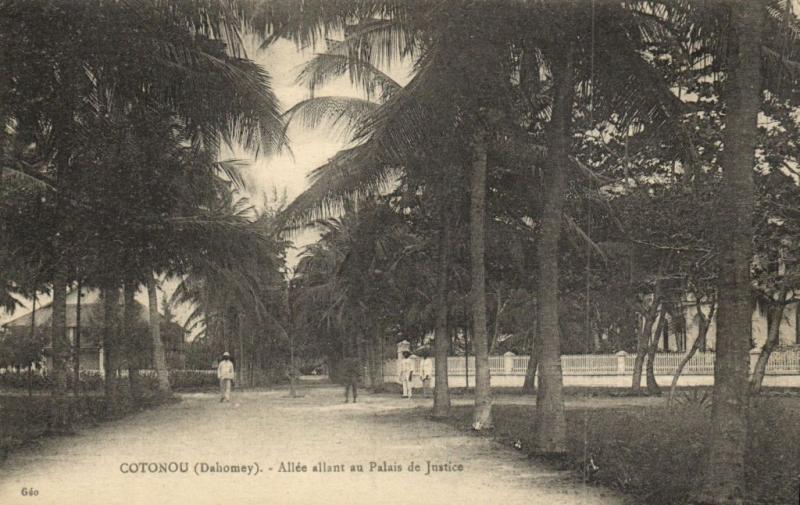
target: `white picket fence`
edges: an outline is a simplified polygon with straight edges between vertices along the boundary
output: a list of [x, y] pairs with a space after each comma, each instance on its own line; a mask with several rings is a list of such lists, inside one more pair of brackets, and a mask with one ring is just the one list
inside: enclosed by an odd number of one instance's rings
[[[565, 355], [561, 357], [562, 372], [564, 376], [630, 376], [633, 372], [636, 356], [622, 352], [615, 354]], [[800, 375], [800, 349], [776, 350], [771, 356], [766, 369], [766, 375]], [[529, 356], [518, 356], [511, 353], [500, 356], [489, 356], [490, 375], [495, 376], [524, 376], [529, 362]], [[698, 352], [686, 363], [682, 375], [713, 376], [715, 352]], [[685, 356], [683, 353], [656, 353], [654, 367], [655, 375], [672, 375]], [[475, 358], [471, 355], [468, 359], [464, 357], [448, 357], [448, 377], [475, 376]], [[396, 376], [397, 364], [396, 360], [388, 360], [384, 367], [386, 378], [392, 380]], [[416, 375], [420, 373], [421, 358], [412, 357]], [[758, 352], [752, 352], [750, 358], [752, 371], [758, 358]]]

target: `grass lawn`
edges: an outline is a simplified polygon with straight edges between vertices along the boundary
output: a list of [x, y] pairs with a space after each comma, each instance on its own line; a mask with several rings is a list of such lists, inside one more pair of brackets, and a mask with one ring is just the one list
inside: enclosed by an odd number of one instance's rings
[[[665, 405], [567, 409], [569, 452], [567, 460], [557, 465], [573, 469], [582, 478], [619, 490], [630, 498], [630, 504], [652, 505], [687, 504], [690, 491], [698, 482], [706, 450], [710, 419], [710, 405], [694, 396], [687, 396], [688, 400], [682, 401], [670, 408]], [[751, 421], [752, 438], [747, 461], [747, 483], [753, 502], [773, 505], [798, 503], [800, 496], [800, 397], [765, 396], [755, 400]], [[535, 405], [498, 404], [493, 407], [495, 426], [489, 435], [527, 452], [532, 446], [532, 429], [535, 412]], [[463, 430], [470, 430], [472, 407], [455, 407], [452, 422]]]

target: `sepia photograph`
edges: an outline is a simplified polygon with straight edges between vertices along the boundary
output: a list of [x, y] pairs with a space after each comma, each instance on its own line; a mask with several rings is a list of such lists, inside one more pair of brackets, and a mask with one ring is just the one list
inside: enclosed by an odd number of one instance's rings
[[0, 0], [0, 505], [800, 505], [800, 0]]

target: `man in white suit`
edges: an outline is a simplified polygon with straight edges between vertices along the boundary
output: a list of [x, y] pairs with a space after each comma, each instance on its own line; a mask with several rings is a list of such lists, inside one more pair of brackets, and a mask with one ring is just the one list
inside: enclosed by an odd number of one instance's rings
[[220, 402], [230, 401], [231, 386], [235, 377], [234, 365], [230, 359], [230, 355], [228, 352], [224, 352], [217, 369], [217, 376], [220, 381], [220, 389], [221, 395]]

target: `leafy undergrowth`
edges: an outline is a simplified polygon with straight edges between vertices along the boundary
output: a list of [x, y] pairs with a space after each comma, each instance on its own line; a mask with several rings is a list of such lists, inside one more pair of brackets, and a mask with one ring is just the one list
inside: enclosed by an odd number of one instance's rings
[[[31, 397], [24, 395], [1, 395], [0, 400], [0, 465], [4, 462], [10, 451], [35, 441], [51, 433], [51, 420], [53, 401], [50, 396], [39, 395]], [[100, 422], [118, 418], [166, 403], [177, 401], [174, 397], [164, 397], [147, 390], [139, 400], [134, 402], [124, 392], [111, 408], [103, 396], [68, 397], [66, 401], [72, 414], [73, 428], [96, 425]]]
[[[698, 485], [707, 448], [710, 410], [705, 402], [686, 401], [672, 407], [660, 406], [567, 410], [568, 457], [557, 463], [559, 467], [573, 469], [577, 477], [618, 490], [628, 497], [630, 503], [645, 505], [688, 504], [691, 490]], [[800, 490], [800, 399], [764, 397], [755, 400], [751, 422], [752, 438], [747, 458], [747, 484], [752, 502], [766, 504], [796, 504]], [[530, 452], [532, 446], [535, 405], [495, 405], [493, 409], [495, 428], [489, 433], [500, 441], [523, 451]], [[457, 407], [451, 420], [459, 429], [470, 430], [470, 407]]]

